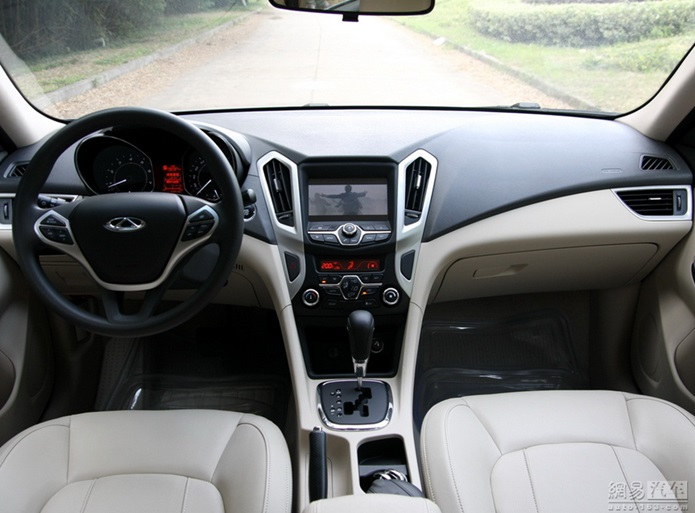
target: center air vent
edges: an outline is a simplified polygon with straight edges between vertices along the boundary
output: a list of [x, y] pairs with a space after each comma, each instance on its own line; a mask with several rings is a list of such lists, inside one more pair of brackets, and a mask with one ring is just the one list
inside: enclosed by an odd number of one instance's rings
[[643, 155], [641, 161], [641, 170], [672, 170], [675, 168], [672, 162], [668, 158], [648, 155]]
[[430, 177], [432, 166], [428, 161], [421, 157], [415, 160], [406, 168], [405, 177], [405, 226], [417, 222], [421, 217], [427, 188], [427, 184]]
[[272, 159], [263, 168], [272, 200], [276, 218], [278, 222], [287, 226], [294, 226], [294, 219], [292, 201], [291, 173], [288, 166], [276, 159]]
[[616, 191], [620, 199], [634, 212], [640, 216], [649, 217], [663, 217], [682, 216], [688, 214], [688, 195], [686, 189], [676, 188], [656, 188], [654, 189], [625, 189]]

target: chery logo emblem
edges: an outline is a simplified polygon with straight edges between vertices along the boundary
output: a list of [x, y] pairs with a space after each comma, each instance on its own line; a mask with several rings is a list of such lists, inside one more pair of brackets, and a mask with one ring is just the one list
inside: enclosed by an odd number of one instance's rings
[[120, 233], [123, 232], [131, 232], [139, 230], [145, 227], [146, 225], [145, 221], [141, 219], [133, 217], [117, 217], [107, 222], [104, 226], [108, 230]]

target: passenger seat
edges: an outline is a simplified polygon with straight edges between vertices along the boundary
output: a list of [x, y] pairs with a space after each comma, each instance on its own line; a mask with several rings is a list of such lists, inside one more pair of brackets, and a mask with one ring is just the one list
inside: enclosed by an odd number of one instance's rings
[[446, 513], [545, 513], [594, 513], [614, 511], [693, 511], [695, 507], [695, 417], [679, 407], [656, 398], [611, 391], [533, 391], [474, 396], [446, 400], [436, 405], [427, 413], [422, 428], [421, 445], [425, 488], [428, 496]]

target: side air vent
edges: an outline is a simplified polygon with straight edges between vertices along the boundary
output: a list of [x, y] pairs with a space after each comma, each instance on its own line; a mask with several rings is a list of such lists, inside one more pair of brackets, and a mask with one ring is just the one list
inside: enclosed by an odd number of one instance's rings
[[405, 179], [405, 225], [409, 225], [418, 221], [422, 214], [426, 190], [432, 167], [428, 161], [421, 157], [415, 160], [406, 168]]
[[659, 189], [643, 189], [623, 190], [617, 191], [617, 195], [632, 211], [641, 216], [648, 217], [658, 217], [681, 216], [685, 215], [688, 211], [688, 195], [686, 189], [657, 188]]
[[9, 170], [6, 172], [5, 177], [10, 178], [21, 178], [25, 173], [28, 167], [29, 162], [18, 162], [12, 164]]
[[641, 161], [641, 170], [673, 170], [675, 167], [671, 161], [667, 158], [647, 155], [643, 155]]
[[279, 223], [289, 226], [294, 226], [294, 219], [292, 203], [291, 175], [289, 167], [276, 159], [272, 159], [264, 167], [265, 176], [270, 192], [276, 217]]

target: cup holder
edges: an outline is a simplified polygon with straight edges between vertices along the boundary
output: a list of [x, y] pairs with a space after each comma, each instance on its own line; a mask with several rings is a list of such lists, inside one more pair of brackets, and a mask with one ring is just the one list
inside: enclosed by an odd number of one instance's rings
[[392, 476], [391, 478], [408, 481], [408, 469], [404, 445], [402, 439], [396, 437], [364, 442], [358, 449], [358, 455], [360, 482], [360, 486], [363, 491], [367, 492], [375, 479], [382, 479], [384, 474]]

